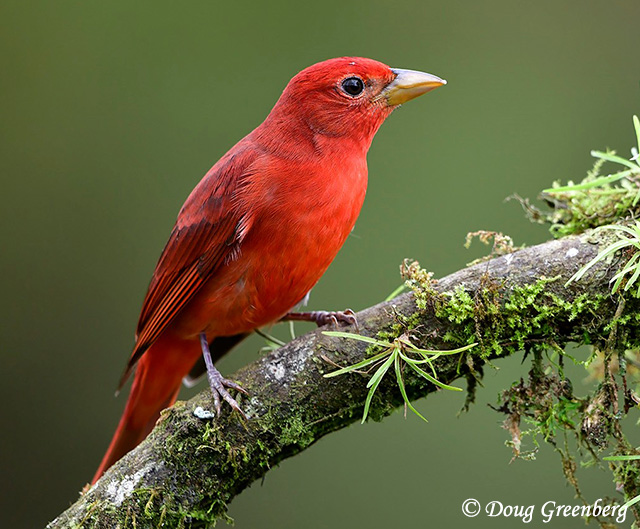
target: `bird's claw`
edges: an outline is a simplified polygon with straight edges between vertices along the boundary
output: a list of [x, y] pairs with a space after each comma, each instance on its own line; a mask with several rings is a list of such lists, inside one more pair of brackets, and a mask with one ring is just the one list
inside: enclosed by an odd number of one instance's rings
[[319, 327], [324, 325], [331, 324], [338, 328], [341, 324], [351, 325], [358, 329], [358, 324], [355, 312], [351, 309], [347, 309], [343, 311], [316, 311], [314, 320]]
[[354, 326], [356, 330], [359, 330], [356, 316], [354, 311], [350, 309], [347, 309], [343, 311], [323, 311], [301, 312], [292, 312], [285, 315], [281, 321], [307, 321], [315, 323], [318, 326], [322, 326], [331, 324], [336, 327], [338, 327], [342, 324], [350, 325]]
[[221, 398], [230, 405], [232, 409], [236, 410], [246, 419], [248, 418], [235, 399], [229, 393], [226, 388], [231, 388], [248, 396], [248, 392], [238, 384], [230, 380], [224, 378], [221, 374], [215, 367], [212, 360], [208, 342], [205, 333], [200, 333], [200, 341], [203, 355], [207, 369], [207, 375], [213, 398], [217, 417], [221, 416]]
[[208, 378], [214, 402], [214, 406], [216, 411], [217, 416], [221, 416], [221, 398], [231, 406], [231, 408], [237, 411], [246, 419], [248, 418], [235, 399], [230, 394], [226, 388], [233, 389], [248, 396], [248, 392], [238, 384], [230, 380], [223, 378], [221, 374], [216, 370], [213, 372], [208, 372]]

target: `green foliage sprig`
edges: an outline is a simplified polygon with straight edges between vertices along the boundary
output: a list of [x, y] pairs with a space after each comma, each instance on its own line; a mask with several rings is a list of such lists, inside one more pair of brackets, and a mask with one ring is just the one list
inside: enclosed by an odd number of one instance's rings
[[[616, 219], [640, 216], [640, 121], [637, 116], [632, 116], [636, 139], [635, 144], [631, 149], [631, 159], [626, 159], [609, 150], [605, 152], [596, 150], [590, 152], [596, 159], [593, 167], [581, 182], [562, 186], [556, 182], [553, 187], [543, 190], [541, 197], [553, 211], [544, 211], [531, 204], [529, 200], [516, 195], [512, 197], [521, 203], [528, 217], [534, 222], [550, 225], [550, 231], [556, 237], [581, 233], [588, 229], [610, 224]], [[602, 167], [608, 163], [618, 164], [617, 170], [611, 174], [601, 175]]]
[[631, 147], [632, 158], [629, 160], [616, 155], [614, 151], [609, 151], [605, 152], [594, 150], [591, 151], [591, 155], [599, 160], [612, 162], [628, 168], [624, 170], [605, 176], [585, 180], [579, 184], [574, 185], [562, 186], [545, 189], [543, 193], [553, 194], [562, 192], [581, 191], [607, 185], [624, 180], [632, 185], [632, 189], [637, 192], [632, 204], [634, 207], [640, 199], [640, 189], [637, 178], [640, 174], [640, 119], [634, 114], [633, 121], [637, 142], [637, 146]]
[[[364, 368], [368, 368], [367, 372], [376, 368], [374, 373], [367, 384], [369, 391], [365, 402], [362, 420], [363, 424], [368, 415], [372, 399], [381, 381], [393, 365], [397, 382], [404, 401], [407, 407], [426, 422], [427, 420], [423, 415], [419, 413], [411, 403], [407, 394], [403, 376], [403, 367], [406, 365], [416, 373], [438, 387], [454, 391], [462, 391], [462, 389], [442, 383], [437, 378], [437, 373], [433, 363], [439, 356], [458, 354], [468, 350], [478, 344], [471, 344], [457, 349], [447, 350], [431, 350], [418, 348], [412, 344], [408, 336], [404, 334], [391, 342], [372, 338], [352, 333], [336, 331], [322, 331], [326, 335], [357, 340], [383, 348], [383, 351], [360, 362], [337, 370], [324, 376], [329, 378], [352, 372], [357, 372]], [[427, 367], [431, 374], [421, 367]]]
[[640, 275], [640, 222], [636, 221], [633, 226], [615, 225], [602, 226], [596, 230], [607, 230], [615, 232], [621, 239], [609, 244], [599, 252], [597, 256], [587, 263], [567, 281], [567, 285], [574, 281], [580, 280], [586, 273], [590, 269], [595, 265], [613, 256], [616, 252], [624, 250], [630, 250], [632, 254], [621, 269], [612, 277], [610, 281], [613, 285], [611, 290], [614, 294], [619, 291], [624, 279], [630, 275], [627, 280], [623, 289], [625, 292], [631, 290], [636, 297], [640, 297], [640, 283], [637, 282]]

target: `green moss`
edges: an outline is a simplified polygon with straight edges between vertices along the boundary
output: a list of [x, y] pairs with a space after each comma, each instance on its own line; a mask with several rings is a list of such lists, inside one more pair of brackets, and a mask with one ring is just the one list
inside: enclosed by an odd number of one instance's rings
[[481, 346], [470, 354], [480, 353], [484, 358], [495, 355], [511, 354], [524, 349], [532, 339], [545, 341], [551, 347], [563, 334], [556, 327], [558, 321], [572, 321], [586, 314], [595, 315], [606, 296], [584, 294], [570, 302], [555, 294], [549, 286], [559, 281], [559, 277], [553, 278], [541, 278], [531, 284], [512, 287], [507, 297], [502, 294], [497, 285], [489, 284], [489, 279], [485, 280], [488, 286], [472, 294], [460, 287], [447, 295], [447, 302], [437, 304], [436, 316], [451, 323], [443, 339], [457, 346], [478, 342]]
[[[549, 286], [559, 281], [559, 277], [539, 279], [533, 283], [511, 287], [505, 295], [501, 284], [494, 283], [488, 276], [483, 279], [483, 288], [473, 292], [466, 291], [461, 285], [452, 292], [440, 293], [433, 288], [430, 274], [418, 270], [415, 262], [411, 264], [408, 282], [413, 291], [418, 309], [423, 312], [432, 307], [437, 318], [449, 322], [444, 340], [458, 346], [466, 345], [477, 342], [481, 345], [470, 354], [480, 353], [484, 358], [494, 355], [510, 354], [523, 349], [529, 339], [544, 337], [551, 343], [560, 334], [554, 327], [556, 321], [573, 320], [586, 313], [595, 314], [603, 300], [604, 296], [592, 296], [585, 294], [570, 302], [555, 294]], [[412, 321], [407, 319], [383, 336], [388, 339], [412, 328]], [[415, 317], [419, 321], [423, 315], [418, 313]]]
[[294, 416], [283, 422], [279, 436], [280, 443], [285, 446], [288, 445], [297, 445], [301, 447], [305, 447], [311, 444], [315, 439], [313, 432], [308, 427], [299, 416]]
[[[400, 269], [401, 275], [405, 280], [405, 285], [413, 291], [414, 296], [417, 308], [423, 311], [437, 303], [442, 299], [443, 294], [438, 291], [434, 288], [436, 281], [433, 280], [433, 273], [421, 268], [418, 261], [405, 259]], [[421, 316], [418, 313], [417, 317]]]
[[[181, 527], [190, 528], [213, 527], [218, 519], [230, 520], [226, 514], [227, 503], [237, 490], [242, 488], [259, 476], [263, 472], [284, 457], [287, 451], [282, 448], [291, 445], [302, 448], [312, 443], [315, 439], [312, 429], [305, 425], [299, 413], [292, 412], [290, 416], [282, 417], [270, 411], [267, 405], [267, 412], [248, 424], [239, 423], [236, 414], [225, 415], [217, 421], [204, 421], [171, 411], [163, 415], [164, 425], [163, 434], [166, 440], [163, 458], [166, 465], [180, 464], [181, 484], [174, 483], [159, 490], [141, 488], [134, 491], [124, 503], [128, 508], [118, 510], [124, 517], [112, 526], [128, 527]], [[228, 421], [235, 421], [235, 432], [233, 445], [221, 437], [223, 431], [229, 431]], [[224, 484], [208, 476], [223, 475], [228, 477]], [[272, 434], [268, 443], [264, 435], [265, 431]], [[260, 441], [255, 440], [258, 434], [262, 436]], [[202, 495], [203, 490], [214, 492]], [[186, 510], [185, 505], [192, 506]]]

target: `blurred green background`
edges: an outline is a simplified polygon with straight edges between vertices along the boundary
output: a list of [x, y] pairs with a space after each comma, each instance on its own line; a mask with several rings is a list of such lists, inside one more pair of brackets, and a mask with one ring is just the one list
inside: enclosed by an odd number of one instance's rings
[[[64, 509], [91, 477], [109, 441], [125, 400], [112, 395], [131, 348], [139, 309], [151, 273], [182, 202], [203, 174], [229, 147], [263, 120], [288, 80], [300, 69], [326, 58], [344, 55], [365, 55], [398, 67], [425, 70], [448, 79], [449, 85], [398, 110], [382, 127], [369, 154], [369, 193], [355, 231], [311, 297], [311, 308], [364, 308], [386, 297], [399, 283], [398, 264], [411, 256], [442, 277], [486, 251], [482, 248], [463, 249], [464, 234], [477, 229], [501, 230], [513, 236], [517, 244], [547, 240], [546, 228], [527, 223], [517, 203], [502, 201], [513, 192], [532, 198], [555, 179], [579, 179], [591, 165], [589, 149], [611, 147], [626, 156], [633, 141], [631, 115], [640, 111], [640, 2], [633, 0], [339, 1], [314, 2], [114, 1], [101, 3], [84, 1], [30, 2], [5, 0], [0, 7], [0, 134], [2, 248], [0, 262], [0, 353], [2, 360], [0, 463], [0, 505], [4, 527], [40, 527]], [[466, 498], [540, 507], [545, 500], [577, 504], [563, 478], [558, 455], [543, 447], [536, 462], [511, 461], [500, 416], [485, 405], [527, 368], [515, 357], [490, 369], [472, 412], [455, 418], [464, 396], [445, 393], [417, 404], [430, 423], [397, 413], [382, 423], [358, 425], [330, 435], [299, 456], [286, 461], [230, 504], [236, 527], [320, 528], [413, 526], [514, 527], [514, 519], [464, 518], [460, 506]], [[607, 470], [579, 470], [585, 494], [592, 499], [617, 494]], [[254, 338], [219, 364], [227, 374], [256, 358], [262, 341]], [[583, 527], [579, 519], [558, 522], [563, 527]]]

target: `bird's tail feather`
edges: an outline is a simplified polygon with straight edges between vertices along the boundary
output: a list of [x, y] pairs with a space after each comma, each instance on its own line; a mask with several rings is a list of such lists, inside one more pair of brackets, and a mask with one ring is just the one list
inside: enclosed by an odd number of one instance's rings
[[177, 344], [168, 339], [160, 339], [144, 354], [138, 363], [130, 394], [124, 411], [109, 447], [92, 481], [94, 484], [107, 469], [141, 442], [153, 428], [159, 417], [161, 411], [174, 403], [179, 391], [182, 379], [191, 369], [200, 355], [200, 349], [197, 341], [185, 342]]

